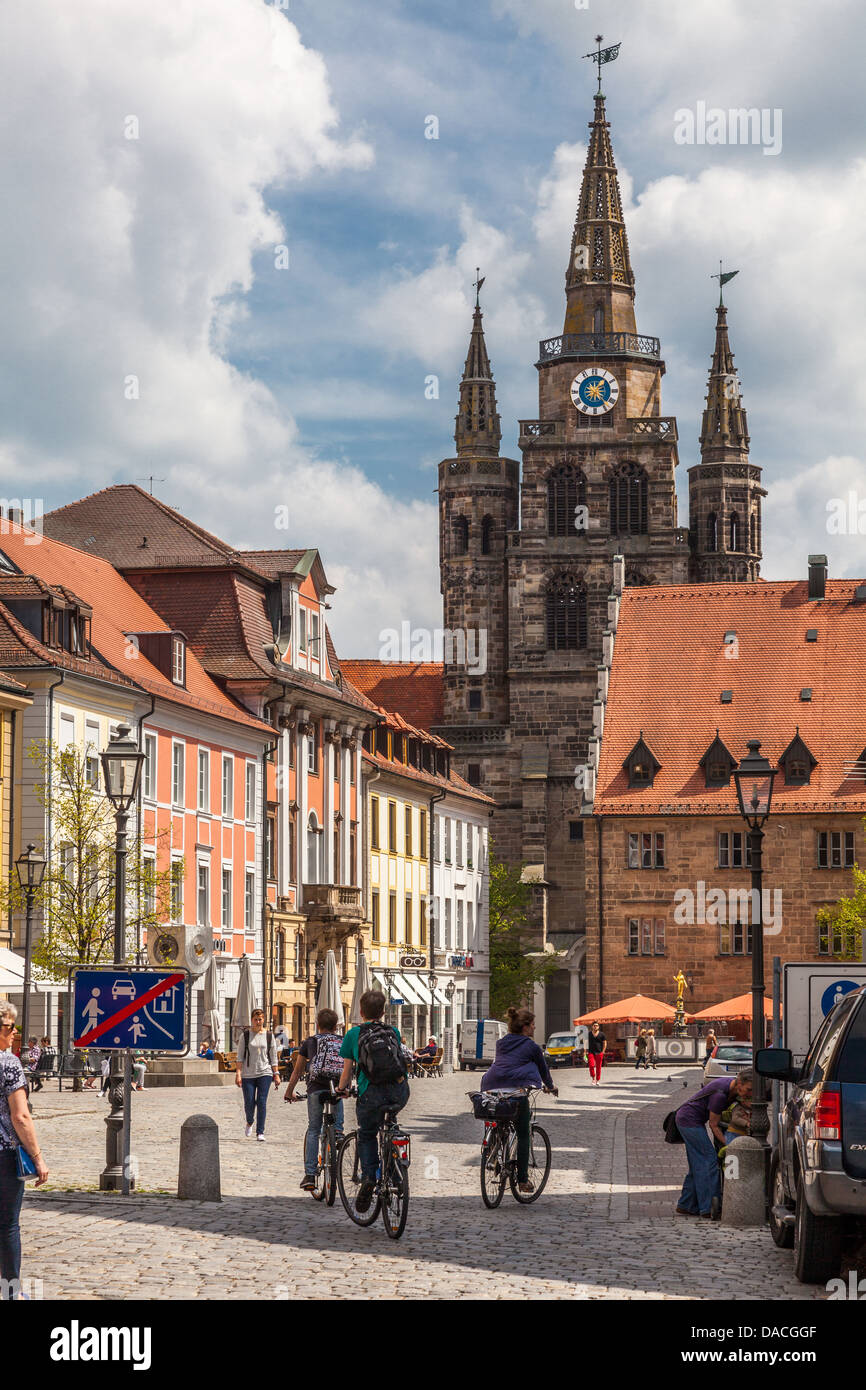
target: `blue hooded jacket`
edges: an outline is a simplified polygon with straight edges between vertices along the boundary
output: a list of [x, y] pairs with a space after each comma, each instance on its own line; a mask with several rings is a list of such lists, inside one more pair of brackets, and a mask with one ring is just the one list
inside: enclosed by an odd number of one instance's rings
[[482, 1090], [525, 1086], [539, 1088], [543, 1086], [553, 1087], [553, 1081], [541, 1048], [531, 1037], [522, 1033], [508, 1033], [497, 1041], [495, 1061], [482, 1078], [481, 1085]]

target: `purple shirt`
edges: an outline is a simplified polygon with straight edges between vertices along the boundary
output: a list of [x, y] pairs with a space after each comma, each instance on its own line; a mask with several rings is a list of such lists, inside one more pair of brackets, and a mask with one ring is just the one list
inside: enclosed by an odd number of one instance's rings
[[676, 1121], [678, 1128], [702, 1127], [707, 1124], [710, 1113], [719, 1116], [731, 1101], [730, 1090], [736, 1077], [719, 1077], [711, 1080], [677, 1110]]

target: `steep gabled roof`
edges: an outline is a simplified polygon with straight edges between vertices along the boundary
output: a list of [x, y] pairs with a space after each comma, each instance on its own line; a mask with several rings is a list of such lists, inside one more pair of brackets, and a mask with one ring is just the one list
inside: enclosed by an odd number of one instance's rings
[[343, 658], [340, 664], [343, 675], [376, 704], [385, 709], [398, 712], [418, 728], [429, 731], [431, 727], [441, 725], [443, 714], [443, 664], [439, 662], [392, 662], [377, 660]]

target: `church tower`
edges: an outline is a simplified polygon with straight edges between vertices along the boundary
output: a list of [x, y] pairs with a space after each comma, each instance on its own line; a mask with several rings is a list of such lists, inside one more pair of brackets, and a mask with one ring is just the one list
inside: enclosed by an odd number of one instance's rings
[[[509, 717], [506, 675], [507, 636], [506, 589], [506, 551], [508, 534], [518, 526], [519, 462], [500, 457], [501, 430], [495, 395], [495, 384], [485, 342], [479, 296], [483, 281], [479, 279], [468, 351], [459, 390], [459, 404], [455, 431], [456, 457], [443, 460], [439, 467], [440, 567], [445, 636], [444, 723], [452, 727], [452, 738], [479, 728], [481, 745], [485, 726], [503, 727]], [[462, 773], [486, 785], [495, 780], [479, 746], [471, 764], [461, 766]]]
[[761, 486], [761, 469], [750, 463], [748, 424], [728, 335], [727, 310], [720, 291], [714, 347], [700, 437], [701, 462], [689, 469], [689, 508], [691, 559], [690, 576], [694, 582], [735, 582], [756, 580], [759, 576], [761, 553], [761, 505], [766, 492]]

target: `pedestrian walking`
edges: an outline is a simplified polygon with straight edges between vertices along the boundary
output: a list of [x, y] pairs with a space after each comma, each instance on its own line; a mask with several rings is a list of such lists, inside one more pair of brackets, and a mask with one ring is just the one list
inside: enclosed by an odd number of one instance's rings
[[244, 1029], [238, 1047], [236, 1067], [236, 1083], [242, 1090], [246, 1124], [245, 1136], [250, 1138], [255, 1123], [257, 1141], [264, 1142], [267, 1101], [271, 1086], [279, 1087], [278, 1053], [275, 1039], [270, 1030], [266, 1032], [264, 1012], [260, 1009], [252, 1011], [250, 1028]]
[[9, 1301], [25, 1297], [20, 1288], [21, 1242], [20, 1233], [20, 1215], [25, 1185], [19, 1173], [19, 1149], [25, 1149], [37, 1171], [36, 1186], [43, 1184], [48, 1177], [48, 1170], [40, 1150], [33, 1121], [27, 1107], [27, 1086], [21, 1061], [10, 1050], [18, 1010], [7, 999], [0, 1002], [0, 1278], [2, 1282], [2, 1296]]
[[[541, 1089], [554, 1095], [558, 1094], [542, 1049], [534, 1040], [535, 1014], [528, 1009], [511, 1006], [506, 1011], [509, 1032], [497, 1041], [494, 1063], [482, 1076], [481, 1091], [526, 1088]], [[528, 1173], [531, 1145], [531, 1119], [528, 1095], [521, 1095], [515, 1125], [517, 1136], [517, 1172], [519, 1191], [529, 1195], [534, 1189]]]
[[[338, 1016], [334, 1010], [322, 1009], [317, 1015], [317, 1031], [300, 1044], [284, 1098], [285, 1102], [292, 1103], [295, 1099], [294, 1092], [299, 1080], [307, 1072], [307, 1092], [308, 1126], [305, 1138], [304, 1159], [304, 1175], [299, 1186], [305, 1191], [314, 1191], [318, 1166], [319, 1144], [324, 1118], [324, 1101], [330, 1097], [330, 1083], [338, 1085], [342, 1070], [342, 1060], [340, 1054], [342, 1039], [337, 1032]], [[341, 1139], [343, 1134], [343, 1101], [339, 1100], [335, 1110], [335, 1138]]]
[[676, 1125], [685, 1144], [689, 1168], [676, 1209], [678, 1215], [718, 1219], [721, 1211], [721, 1181], [716, 1150], [706, 1128], [708, 1124], [715, 1139], [723, 1146], [726, 1140], [721, 1127], [721, 1113], [739, 1099], [745, 1106], [751, 1103], [753, 1072], [746, 1070], [733, 1077], [713, 1078], [708, 1082], [676, 1111]]
[[642, 1063], [646, 1071], [647, 1068], [647, 1057], [648, 1043], [646, 1030], [641, 1028], [635, 1040], [635, 1070], [639, 1069]]
[[107, 1055], [103, 1055], [100, 1063], [101, 1083], [100, 1095], [106, 1095], [110, 1091], [110, 1061]]
[[718, 1044], [717, 1037], [712, 1029], [705, 1035], [705, 1054], [703, 1064], [704, 1069], [705, 1069], [715, 1048]]
[[591, 1026], [587, 1044], [589, 1069], [592, 1084], [599, 1085], [601, 1080], [601, 1074], [607, 1047], [606, 1035], [602, 1032], [598, 1021], [594, 1021]]
[[655, 1029], [649, 1028], [647, 1035], [647, 1040], [646, 1063], [647, 1068], [651, 1065], [653, 1070], [657, 1069], [657, 1054], [655, 1038]]
[[144, 1089], [144, 1080], [148, 1065], [146, 1060], [143, 1056], [139, 1055], [134, 1058], [133, 1067], [133, 1080], [136, 1091], [140, 1091]]

